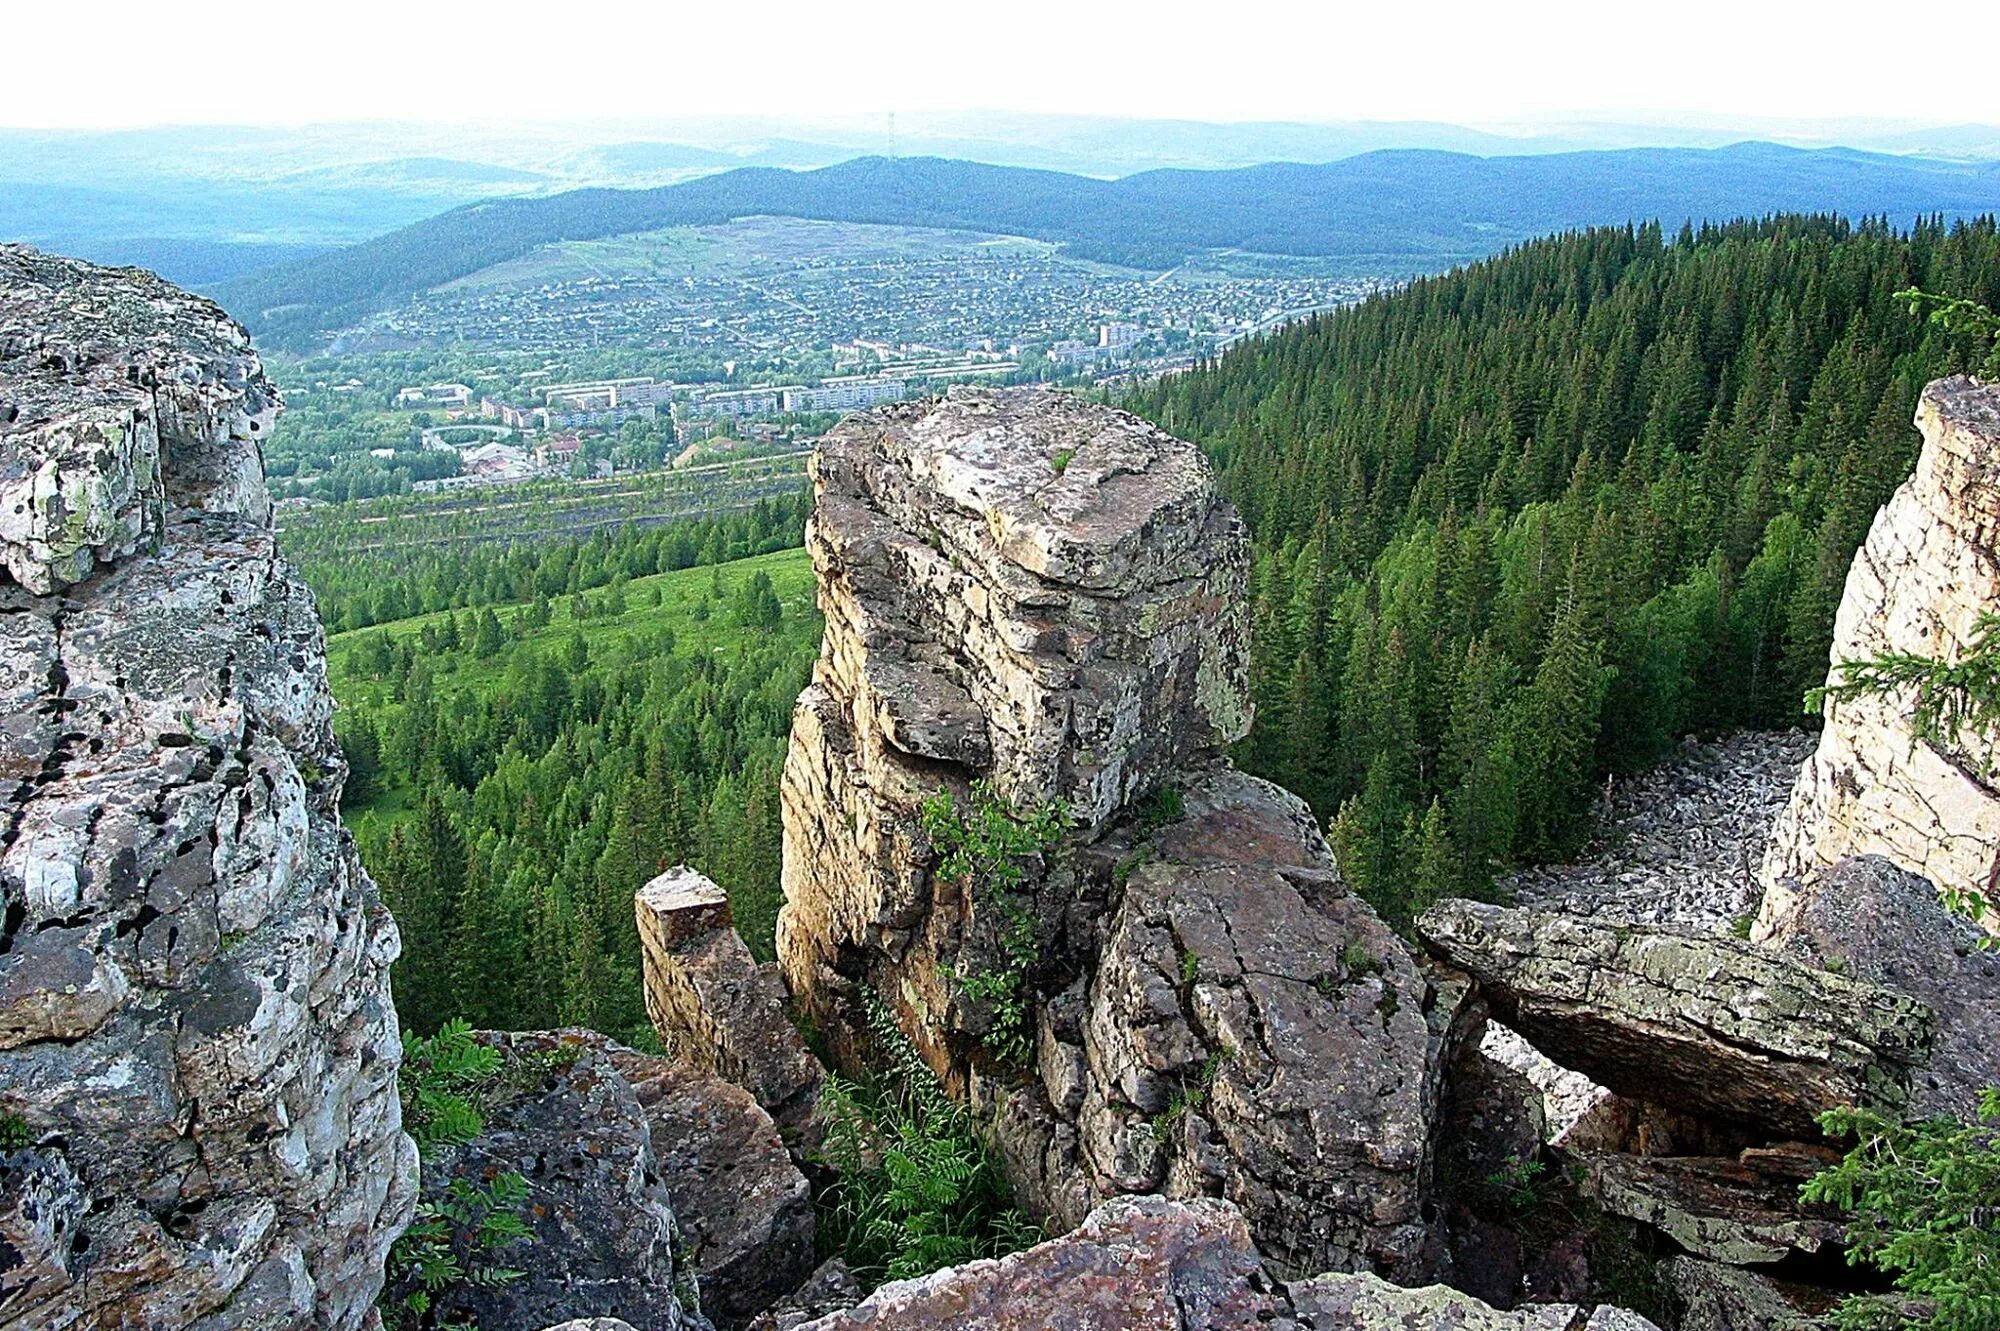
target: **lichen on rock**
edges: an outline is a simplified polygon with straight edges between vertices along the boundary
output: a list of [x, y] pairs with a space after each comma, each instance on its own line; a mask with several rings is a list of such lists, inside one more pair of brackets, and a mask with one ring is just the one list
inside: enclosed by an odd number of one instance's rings
[[34, 1144], [0, 1165], [0, 1245], [30, 1259], [0, 1263], [0, 1326], [46, 1330], [105, 1325], [223, 1328], [356, 1327], [371, 1319], [385, 1252], [411, 1211], [415, 1162], [395, 1093], [400, 1044], [387, 981], [399, 938], [336, 815], [345, 768], [333, 737], [321, 630], [308, 593], [275, 549], [256, 444], [278, 401], [241, 332], [216, 307], [151, 278], [0, 246], [0, 800], [0, 1108]]

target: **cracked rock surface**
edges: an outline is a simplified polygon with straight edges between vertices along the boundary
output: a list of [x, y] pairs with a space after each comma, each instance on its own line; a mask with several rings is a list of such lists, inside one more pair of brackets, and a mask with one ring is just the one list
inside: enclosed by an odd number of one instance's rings
[[[1767, 888], [1757, 938], [1766, 937], [1792, 908], [1792, 898], [1813, 875], [1853, 855], [1879, 855], [1943, 888], [1980, 893], [2000, 907], [2000, 735], [1967, 733], [1958, 752], [1914, 735], [1911, 698], [1899, 693], [1826, 700], [1822, 736], [1775, 828], [1762, 875]], [[1980, 613], [2000, 610], [2000, 387], [1961, 376], [1932, 382], [1924, 391], [1915, 417], [1925, 439], [1915, 471], [1878, 514], [1849, 572], [1835, 621], [1832, 661], [1864, 660], [1888, 650], [1952, 660], [1972, 641]], [[1988, 928], [2000, 930], [2000, 912], [1987, 911]]]
[[1910, 1074], [1929, 1054], [1932, 1014], [1921, 1002], [1871, 983], [1828, 973], [1749, 943], [1449, 899], [1431, 908], [1416, 922], [1419, 935], [1435, 956], [1470, 975], [1496, 1017], [1552, 1059], [1628, 1098], [1811, 1140], [1823, 1111], [1850, 1103], [1897, 1112], [1908, 1102]]
[[108, 270], [0, 246], [0, 835], [0, 1107], [35, 1144], [0, 1156], [0, 1326], [45, 1331], [74, 1327], [347, 1328], [371, 1322], [386, 1248], [411, 1214], [415, 1162], [394, 1091], [401, 1050], [388, 981], [399, 938], [336, 815], [345, 770], [333, 737], [320, 626], [308, 593], [275, 549], [254, 442], [277, 402], [241, 332], [213, 306], [131, 270]]
[[1402, 1288], [1371, 1273], [1329, 1274], [1284, 1285], [1262, 1271], [1242, 1218], [1229, 1203], [1213, 1200], [1178, 1202], [1151, 1197], [1107, 1201], [1073, 1232], [1013, 1256], [943, 1270], [921, 1279], [885, 1285], [856, 1307], [806, 1324], [802, 1331], [925, 1331], [949, 1326], [957, 1331], [1016, 1331], [1031, 1327], [1057, 1331], [1658, 1331], [1648, 1320], [1617, 1308], [1543, 1304], [1506, 1312], [1442, 1286]]

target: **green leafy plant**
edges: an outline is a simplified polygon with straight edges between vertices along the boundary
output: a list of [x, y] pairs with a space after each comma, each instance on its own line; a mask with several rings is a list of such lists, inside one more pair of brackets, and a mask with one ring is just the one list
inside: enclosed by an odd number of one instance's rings
[[980, 1257], [1003, 1255], [1039, 1241], [1043, 1233], [1014, 1206], [1003, 1174], [966, 1110], [952, 1100], [877, 999], [869, 1005], [869, 1024], [886, 1062], [878, 1077], [864, 1082], [832, 1077], [822, 1091], [818, 1112], [825, 1133], [820, 1156], [834, 1176], [819, 1196], [819, 1232], [826, 1251], [843, 1257], [863, 1280], [907, 1279]]
[[25, 1119], [17, 1112], [0, 1113], [0, 1150], [11, 1150], [24, 1148], [34, 1144], [34, 1134]]
[[1165, 786], [1157, 789], [1141, 804], [1139, 812], [1139, 822], [1141, 830], [1148, 835], [1181, 818], [1184, 812], [1184, 794], [1177, 786]]
[[1906, 1124], [1863, 1109], [1841, 1108], [1820, 1116], [1827, 1133], [1859, 1139], [1842, 1161], [1803, 1185], [1804, 1200], [1833, 1205], [1848, 1213], [1848, 1260], [1892, 1275], [1896, 1288], [1915, 1302], [1903, 1305], [1863, 1295], [1848, 1299], [1836, 1319], [1843, 1331], [1899, 1326], [1919, 1331], [1985, 1331], [2000, 1324], [2000, 1089], [1984, 1092], [1975, 1122], [1967, 1124], [1943, 1116]]
[[987, 1008], [988, 1022], [981, 1042], [997, 1059], [1016, 1065], [1028, 1063], [1033, 1053], [1033, 1014], [1030, 975], [1040, 953], [1033, 914], [1021, 897], [1026, 861], [1056, 846], [1062, 835], [1065, 812], [1059, 804], [1017, 816], [988, 784], [975, 784], [963, 809], [948, 790], [941, 790], [922, 807], [922, 824], [939, 858], [937, 877], [960, 883], [974, 899], [997, 912], [1000, 965], [976, 970], [961, 967], [956, 975], [966, 998]]
[[1487, 1175], [1486, 1184], [1493, 1195], [1511, 1211], [1519, 1213], [1535, 1209], [1542, 1201], [1539, 1184], [1546, 1172], [1546, 1166], [1537, 1159], [1509, 1156], [1500, 1168]]
[[1066, 448], [1057, 451], [1051, 458], [1051, 464], [1054, 471], [1058, 476], [1063, 475], [1076, 454], [1075, 450]]
[[1907, 305], [1912, 313], [1925, 316], [1929, 322], [1950, 334], [1990, 342], [1991, 350], [1982, 371], [1987, 377], [2000, 376], [2000, 318], [1989, 307], [1969, 299], [1946, 297], [1911, 287], [1897, 292], [1895, 298]]
[[[454, 1178], [441, 1196], [420, 1203], [411, 1224], [391, 1248], [381, 1309], [385, 1325], [394, 1330], [430, 1327], [440, 1299], [460, 1286], [492, 1287], [520, 1279], [524, 1272], [497, 1261], [497, 1249], [532, 1235], [523, 1214], [529, 1192], [525, 1179], [514, 1171], [499, 1171], [480, 1182]], [[470, 1143], [484, 1128], [484, 1097], [492, 1091], [504, 1065], [499, 1051], [474, 1039], [469, 1023], [453, 1019], [428, 1039], [406, 1031], [399, 1089], [405, 1125], [421, 1152]]]

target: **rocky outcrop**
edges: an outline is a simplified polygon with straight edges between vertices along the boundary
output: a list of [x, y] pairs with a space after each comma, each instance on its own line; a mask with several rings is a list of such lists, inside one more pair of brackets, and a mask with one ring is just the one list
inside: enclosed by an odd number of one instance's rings
[[673, 1202], [681, 1235], [680, 1255], [695, 1271], [704, 1314], [728, 1331], [795, 1292], [813, 1271], [815, 1221], [807, 1178], [793, 1162], [773, 1121], [747, 1091], [690, 1065], [621, 1050], [611, 1053], [612, 1065], [630, 1082], [649, 1127], [654, 1164]]
[[349, 1328], [371, 1319], [386, 1249], [411, 1212], [415, 1164], [394, 1091], [400, 1048], [387, 979], [399, 939], [336, 816], [344, 766], [333, 738], [320, 628], [308, 593], [276, 552], [257, 446], [278, 402], [242, 332], [213, 306], [151, 279], [0, 246], [0, 679], [0, 1109], [12, 1137], [34, 1143], [0, 1157], [0, 1327]]
[[1918, 1117], [1943, 1112], [1971, 1121], [1983, 1090], [2000, 1084], [2000, 954], [1980, 946], [1984, 936], [1975, 924], [1946, 910], [1929, 880], [1901, 870], [1882, 856], [1861, 856], [1844, 860], [1788, 891], [1763, 919], [1766, 943], [1803, 962], [1880, 984], [1918, 1000], [1938, 1014], [1931, 1058], [1913, 1073], [1910, 1112]]
[[1122, 1193], [1228, 1197], [1243, 1211], [1261, 1248], [1281, 1270], [1376, 1269], [1420, 1276], [1435, 1261], [1425, 1217], [1444, 1019], [1407, 949], [1364, 903], [1341, 889], [1328, 852], [1302, 802], [1267, 783], [1221, 768], [1185, 790], [1182, 816], [1152, 832], [1122, 827], [1079, 858], [1108, 861], [1126, 874], [1093, 969], [1042, 1009], [1034, 1079], [1003, 1090], [981, 1083], [1001, 1101], [998, 1136], [1018, 1184], [1046, 1216], [1073, 1225], [1101, 1198]]
[[1931, 1014], [1920, 1003], [1872, 984], [1805, 966], [1748, 943], [1458, 901], [1437, 904], [1418, 920], [1418, 933], [1437, 957], [1469, 974], [1496, 1016], [1555, 1061], [1633, 1099], [1786, 1135], [1812, 1137], [1818, 1114], [1844, 1104], [1898, 1111], [1907, 1103], [1910, 1074], [1928, 1055]]
[[422, 1190], [426, 1201], [439, 1200], [455, 1185], [481, 1186], [503, 1171], [518, 1173], [530, 1192], [521, 1214], [532, 1233], [481, 1255], [483, 1261], [521, 1273], [508, 1281], [464, 1280], [437, 1292], [432, 1314], [439, 1325], [469, 1322], [492, 1331], [534, 1331], [564, 1318], [618, 1318], [640, 1331], [703, 1329], [693, 1271], [680, 1260], [680, 1233], [668, 1187], [653, 1146], [656, 1127], [619, 1064], [622, 1051], [594, 1032], [480, 1033], [479, 1040], [502, 1054], [501, 1069], [479, 1093], [485, 1121], [480, 1136], [461, 1146], [427, 1146]]
[[[1767, 887], [1757, 937], [1765, 937], [1794, 909], [1793, 896], [1812, 875], [1852, 855], [1879, 855], [1943, 888], [1983, 894], [2000, 905], [2000, 791], [1993, 774], [2000, 755], [2000, 736], [1968, 734], [1964, 751], [1954, 752], [1913, 734], [1911, 698], [1878, 695], [1827, 699], [1819, 748], [1800, 773], [1792, 798], [1777, 823], [1762, 874]], [[1925, 441], [1914, 473], [1880, 512], [1850, 570], [1835, 622], [1832, 660], [1838, 677], [1840, 663], [1894, 651], [1950, 660], [1971, 643], [1980, 614], [2000, 610], [2000, 388], [1961, 377], [1934, 382], [1922, 394], [1916, 419]], [[2000, 929], [2000, 913], [1987, 912], [1988, 928]]]
[[745, 1088], [794, 1140], [811, 1140], [813, 1111], [824, 1073], [788, 1016], [783, 981], [773, 970], [757, 965], [734, 925], [724, 889], [694, 870], [680, 865], [661, 874], [636, 893], [635, 911], [642, 952], [644, 994], [649, 1018], [665, 1049], [676, 1058]]
[[854, 1308], [805, 1325], [811, 1331], [925, 1331], [948, 1326], [963, 1331], [1016, 1331], [1027, 1326], [1057, 1331], [1658, 1331], [1648, 1320], [1615, 1308], [1546, 1303], [1506, 1313], [1444, 1287], [1402, 1288], [1369, 1273], [1333, 1273], [1285, 1285], [1267, 1278], [1241, 1216], [1226, 1202], [1136, 1198], [1107, 1202], [1070, 1234], [998, 1261], [984, 1261], [883, 1287]]
[[[870, 1020], [893, 1020], [945, 1083], [992, 1118], [1018, 1188], [1040, 1215], [1067, 1226], [1115, 1194], [1222, 1195], [1240, 1206], [1260, 1247], [1288, 1271], [1373, 1268], [1420, 1277], [1433, 1259], [1424, 1219], [1441, 1039], [1452, 1003], [1433, 993], [1405, 947], [1342, 884], [1312, 816], [1294, 796], [1229, 769], [1222, 750], [1246, 731], [1246, 539], [1198, 449], [1124, 414], [1051, 392], [956, 390], [946, 399], [852, 416], [825, 439], [813, 465], [817, 506], [807, 534], [828, 626], [813, 682], [798, 703], [784, 781], [785, 891], [778, 950], [788, 982], [840, 1060], [864, 1062]], [[1059, 814], [1062, 836], [1042, 853], [1017, 856], [1004, 886], [973, 873], [941, 874], [924, 807], [944, 791], [953, 801], [932, 820]]]

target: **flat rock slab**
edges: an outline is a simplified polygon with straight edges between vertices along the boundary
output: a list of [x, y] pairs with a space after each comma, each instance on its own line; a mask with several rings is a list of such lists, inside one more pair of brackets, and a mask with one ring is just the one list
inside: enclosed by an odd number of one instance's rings
[[1626, 1096], [1798, 1137], [1816, 1136], [1818, 1114], [1845, 1104], [1898, 1110], [1907, 1102], [1910, 1071], [1928, 1055], [1931, 1017], [1924, 1005], [1880, 986], [1809, 967], [1748, 943], [1454, 900], [1437, 904], [1416, 922], [1420, 938], [1437, 957], [1470, 975], [1498, 1017], [1552, 1059]]

